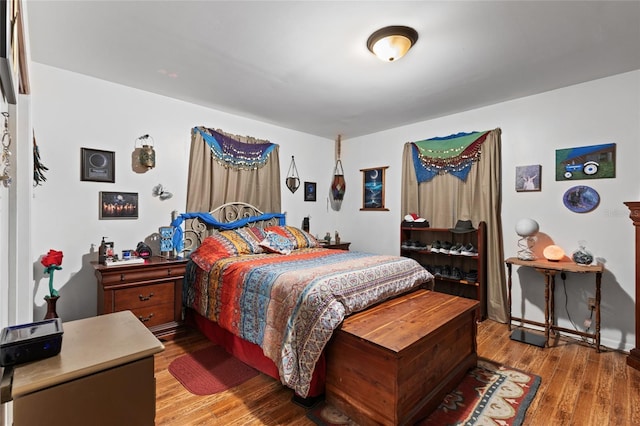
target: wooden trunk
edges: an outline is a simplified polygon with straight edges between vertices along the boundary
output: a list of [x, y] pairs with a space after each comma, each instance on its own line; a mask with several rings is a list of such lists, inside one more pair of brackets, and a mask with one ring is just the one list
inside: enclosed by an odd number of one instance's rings
[[476, 341], [476, 316], [478, 301], [425, 290], [419, 290], [404, 296], [387, 301], [366, 311], [350, 316], [336, 332], [327, 352], [326, 400], [341, 410], [360, 425], [401, 425], [412, 424], [431, 413], [448, 393], [460, 382], [467, 371], [477, 364]]

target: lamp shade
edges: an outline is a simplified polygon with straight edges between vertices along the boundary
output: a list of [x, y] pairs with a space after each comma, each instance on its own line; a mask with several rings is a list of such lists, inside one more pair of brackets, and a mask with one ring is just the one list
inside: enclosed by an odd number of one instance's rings
[[402, 26], [389, 26], [376, 31], [369, 38], [367, 42], [367, 48], [380, 59], [387, 62], [391, 62], [399, 59], [406, 54], [411, 47], [415, 44], [418, 38], [418, 34], [413, 28]]
[[518, 236], [525, 237], [535, 235], [539, 230], [539, 225], [536, 221], [532, 219], [526, 218], [527, 219], [522, 219], [517, 222], [515, 229]]

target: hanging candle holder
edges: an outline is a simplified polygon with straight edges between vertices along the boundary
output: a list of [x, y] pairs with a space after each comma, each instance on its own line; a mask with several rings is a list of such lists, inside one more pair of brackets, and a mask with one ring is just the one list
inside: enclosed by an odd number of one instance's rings
[[330, 197], [331, 203], [331, 208], [336, 211], [339, 211], [345, 194], [346, 186], [342, 164], [340, 159], [341, 143], [341, 135], [338, 135], [336, 142], [336, 155], [337, 161], [334, 170], [334, 176], [331, 185], [331, 192]]
[[294, 194], [300, 185], [300, 181], [297, 169], [293, 155], [291, 161], [287, 174], [286, 183], [287, 188]]
[[2, 173], [0, 176], [0, 180], [4, 187], [8, 188], [12, 184], [12, 179], [10, 175], [10, 161], [11, 153], [9, 149], [11, 145], [11, 136], [9, 130], [8, 124], [8, 120], [9, 114], [6, 112], [1, 113], [4, 117], [4, 126], [1, 143], [2, 154], [1, 155], [0, 161], [3, 167]]
[[[136, 139], [136, 149], [140, 148], [139, 157], [139, 162], [141, 166], [147, 168], [147, 170], [154, 168], [156, 164], [155, 160], [154, 141], [150, 135], [146, 134], [141, 136]], [[139, 140], [142, 144], [141, 148], [137, 146]], [[148, 144], [148, 140], [151, 140], [151, 144]]]

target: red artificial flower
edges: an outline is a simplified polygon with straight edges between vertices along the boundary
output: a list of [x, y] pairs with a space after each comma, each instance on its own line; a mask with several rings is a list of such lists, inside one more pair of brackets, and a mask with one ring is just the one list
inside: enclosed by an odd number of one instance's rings
[[41, 262], [45, 267], [49, 267], [53, 265], [61, 266], [63, 257], [63, 252], [50, 249], [48, 253], [42, 257]]

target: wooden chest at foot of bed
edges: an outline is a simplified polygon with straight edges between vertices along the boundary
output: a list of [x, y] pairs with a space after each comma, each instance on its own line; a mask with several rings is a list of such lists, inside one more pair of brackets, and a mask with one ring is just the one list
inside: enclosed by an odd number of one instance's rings
[[419, 290], [348, 317], [336, 332], [327, 349], [326, 401], [341, 410], [360, 425], [409, 425], [429, 415], [460, 381], [468, 370], [476, 365], [476, 316], [478, 301], [425, 290]]

